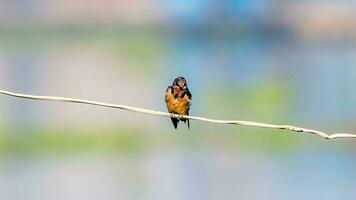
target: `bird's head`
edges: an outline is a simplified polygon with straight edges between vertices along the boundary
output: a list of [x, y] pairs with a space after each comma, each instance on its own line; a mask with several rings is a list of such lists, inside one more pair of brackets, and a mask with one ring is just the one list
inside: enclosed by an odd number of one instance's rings
[[177, 86], [182, 90], [186, 90], [188, 88], [187, 83], [184, 77], [178, 77], [174, 80], [173, 85], [173, 86]]

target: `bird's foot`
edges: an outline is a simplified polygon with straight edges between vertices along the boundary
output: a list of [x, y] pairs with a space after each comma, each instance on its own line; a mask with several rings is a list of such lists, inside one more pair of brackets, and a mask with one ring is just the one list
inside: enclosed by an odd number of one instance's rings
[[180, 120], [183, 118], [183, 115], [178, 115], [177, 119]]

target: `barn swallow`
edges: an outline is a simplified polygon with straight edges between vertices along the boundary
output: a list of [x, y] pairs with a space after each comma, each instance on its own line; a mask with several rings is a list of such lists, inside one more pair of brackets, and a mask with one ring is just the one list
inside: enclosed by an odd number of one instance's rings
[[[187, 83], [184, 77], [179, 77], [174, 80], [174, 81], [172, 85], [167, 88], [165, 96], [165, 100], [169, 113], [172, 113], [182, 115], [189, 115], [189, 112], [192, 100], [192, 95], [189, 90]], [[190, 129], [190, 124], [189, 119], [183, 119], [171, 118], [171, 120], [173, 124], [175, 129], [177, 129], [177, 128], [179, 121], [183, 121], [185, 124], [187, 121], [188, 129]]]

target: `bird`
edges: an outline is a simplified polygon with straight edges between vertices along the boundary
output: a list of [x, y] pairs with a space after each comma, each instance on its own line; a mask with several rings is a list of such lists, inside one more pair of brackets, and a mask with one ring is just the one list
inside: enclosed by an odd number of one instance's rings
[[[168, 111], [170, 113], [181, 115], [189, 115], [190, 107], [192, 103], [192, 95], [188, 87], [187, 82], [185, 78], [180, 76], [180, 77], [175, 78], [172, 85], [167, 88], [165, 95], [165, 100]], [[177, 129], [179, 121], [182, 121], [188, 125], [188, 129], [190, 129], [190, 124], [189, 119], [185, 119], [171, 118], [171, 120], [173, 124], [175, 129]]]

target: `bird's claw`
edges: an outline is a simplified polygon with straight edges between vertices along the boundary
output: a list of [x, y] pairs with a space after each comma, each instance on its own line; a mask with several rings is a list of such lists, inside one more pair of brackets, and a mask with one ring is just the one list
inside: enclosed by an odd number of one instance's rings
[[183, 118], [183, 115], [178, 115], [177, 119], [180, 120]]

